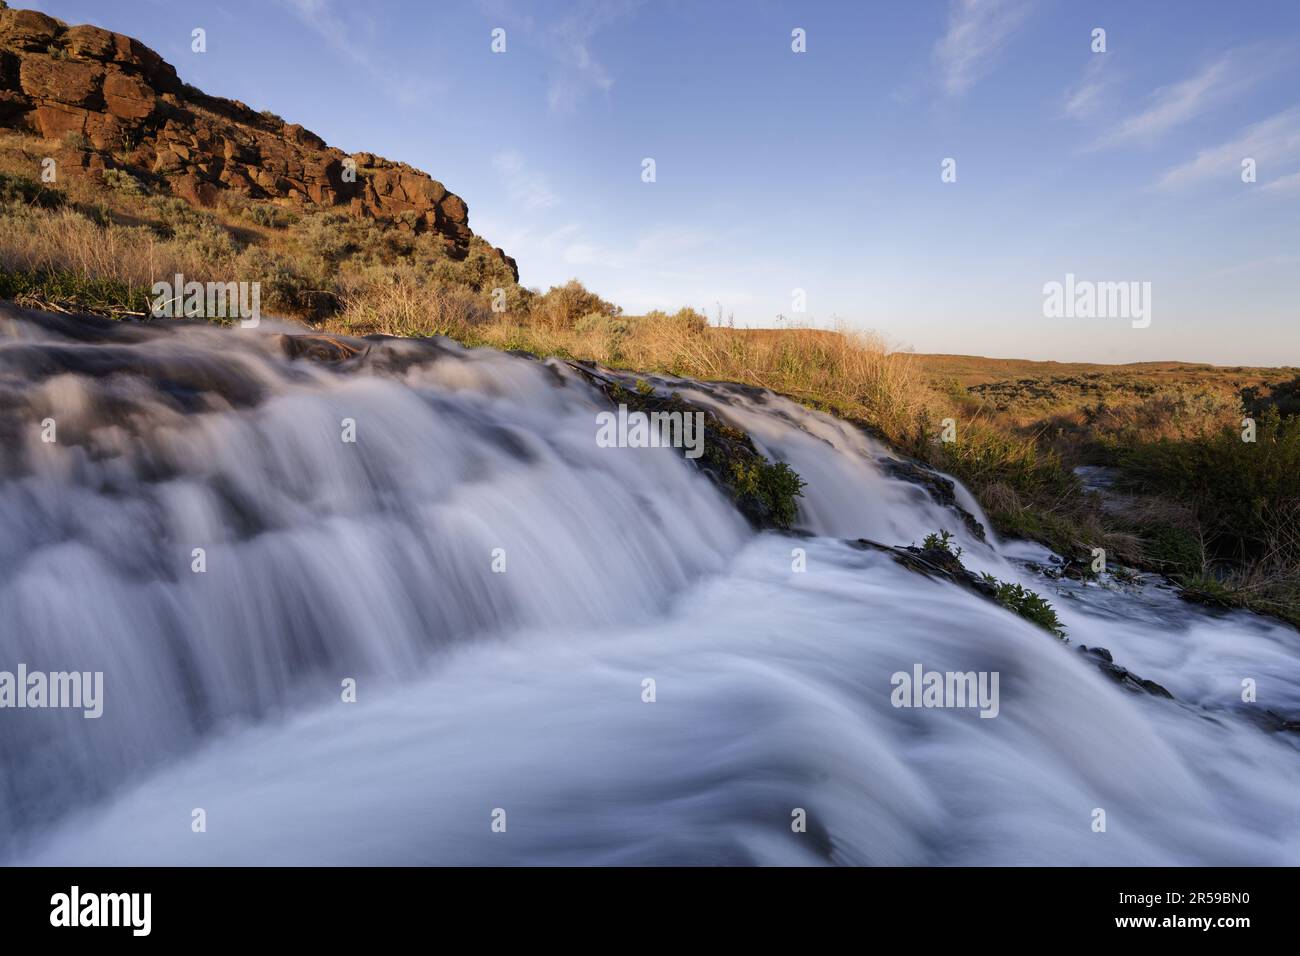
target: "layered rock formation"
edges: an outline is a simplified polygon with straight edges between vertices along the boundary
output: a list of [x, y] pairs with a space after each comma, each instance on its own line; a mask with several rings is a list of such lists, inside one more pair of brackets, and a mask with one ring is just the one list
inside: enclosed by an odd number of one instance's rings
[[[210, 96], [182, 82], [173, 67], [137, 40], [89, 25], [71, 26], [37, 11], [0, 9], [0, 125], [24, 130], [64, 144], [68, 159], [61, 167], [97, 177], [107, 168], [124, 167], [196, 205], [213, 206], [224, 191], [299, 206], [335, 207], [409, 231], [441, 236], [451, 257], [463, 258], [472, 239], [466, 202], [420, 170], [366, 153], [348, 154], [327, 145], [318, 135], [269, 113], [257, 113], [242, 103]], [[518, 277], [514, 261], [497, 248], [496, 252]]]

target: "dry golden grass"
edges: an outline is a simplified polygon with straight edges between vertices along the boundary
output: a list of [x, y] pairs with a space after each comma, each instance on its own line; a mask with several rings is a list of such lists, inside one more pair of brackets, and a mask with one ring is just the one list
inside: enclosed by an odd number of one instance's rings
[[810, 405], [868, 422], [883, 432], [902, 436], [926, 407], [937, 411], [941, 403], [914, 375], [911, 355], [890, 352], [879, 336], [851, 330], [788, 329], [777, 335], [753, 334], [745, 330], [709, 327], [658, 312], [645, 316], [592, 316], [565, 326], [553, 321], [534, 323], [531, 314], [492, 313], [488, 297], [462, 290], [431, 288], [408, 278], [396, 282], [366, 285], [346, 296], [343, 312], [323, 324], [326, 331], [354, 335], [375, 332], [400, 335], [442, 334], [469, 344], [594, 360], [606, 365], [705, 380], [727, 381], [767, 388]]

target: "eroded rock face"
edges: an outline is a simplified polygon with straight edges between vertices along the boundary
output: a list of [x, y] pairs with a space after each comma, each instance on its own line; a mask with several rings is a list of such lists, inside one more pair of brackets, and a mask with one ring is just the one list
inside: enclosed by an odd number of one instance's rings
[[[69, 167], [96, 175], [105, 168], [125, 167], [194, 204], [211, 206], [228, 190], [255, 200], [269, 200], [305, 206], [337, 207], [353, 215], [372, 218], [404, 230], [441, 235], [452, 257], [463, 257], [472, 237], [466, 203], [422, 171], [366, 153], [350, 155], [329, 146], [313, 132], [267, 113], [257, 113], [242, 103], [210, 96], [181, 82], [174, 68], [138, 41], [91, 25], [71, 26], [36, 11], [0, 9], [0, 124], [63, 142], [95, 156], [76, 158]], [[497, 253], [518, 276], [514, 260], [497, 248]]]

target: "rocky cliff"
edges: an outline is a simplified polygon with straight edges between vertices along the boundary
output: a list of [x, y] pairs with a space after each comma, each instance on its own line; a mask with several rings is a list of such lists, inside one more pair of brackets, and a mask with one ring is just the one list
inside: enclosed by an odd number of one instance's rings
[[[71, 26], [37, 11], [0, 9], [0, 125], [36, 134], [60, 144], [60, 171], [102, 178], [104, 169], [123, 168], [194, 204], [212, 207], [226, 190], [251, 198], [301, 206], [334, 207], [405, 230], [442, 236], [450, 257], [463, 258], [472, 239], [466, 202], [424, 172], [368, 153], [347, 154], [326, 144], [318, 135], [269, 113], [257, 113], [241, 102], [209, 96], [181, 81], [173, 67], [137, 40], [90, 25]], [[498, 248], [497, 253], [518, 277], [514, 261]]]

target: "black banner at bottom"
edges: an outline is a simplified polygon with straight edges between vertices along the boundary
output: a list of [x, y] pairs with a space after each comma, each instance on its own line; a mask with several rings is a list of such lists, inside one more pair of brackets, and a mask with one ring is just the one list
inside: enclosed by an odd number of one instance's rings
[[732, 938], [778, 931], [783, 921], [803, 932], [852, 924], [856, 932], [912, 926], [932, 942], [988, 934], [1052, 931], [1066, 938], [1102, 935], [1185, 939], [1194, 934], [1229, 945], [1243, 933], [1284, 931], [1295, 922], [1288, 889], [1294, 871], [1259, 869], [942, 869], [819, 870], [663, 869], [13, 869], [0, 871], [0, 911], [7, 938], [76, 936], [80, 941], [153, 939], [167, 942], [322, 941], [402, 939], [414, 929], [434, 925], [471, 927], [494, 943], [517, 932], [534, 940], [556, 932], [575, 937], [622, 926], [631, 934], [678, 925], [723, 933]]

